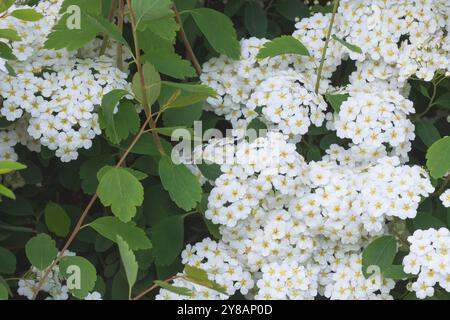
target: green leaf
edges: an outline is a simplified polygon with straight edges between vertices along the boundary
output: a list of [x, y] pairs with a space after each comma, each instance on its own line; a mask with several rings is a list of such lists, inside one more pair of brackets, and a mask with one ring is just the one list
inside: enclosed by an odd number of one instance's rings
[[196, 72], [189, 61], [181, 58], [178, 54], [170, 52], [169, 53], [162, 50], [157, 51], [153, 51], [148, 54], [144, 55], [144, 60], [148, 61], [154, 65], [159, 72], [177, 79], [183, 80], [187, 77], [192, 77], [196, 76]]
[[439, 228], [443, 227], [447, 227], [445, 223], [439, 219], [437, 217], [433, 216], [432, 211], [428, 212], [419, 212], [413, 220], [412, 220], [415, 230], [421, 229], [424, 230], [431, 228], [439, 229]]
[[[102, 112], [101, 121], [104, 128], [109, 128], [109, 133], [107, 133], [108, 136], [111, 135], [110, 139], [116, 143], [120, 142], [122, 140], [119, 135], [116, 129], [116, 124], [114, 111], [118, 105], [121, 99], [130, 94], [126, 90], [116, 89], [118, 90], [113, 90], [103, 96], [101, 104]], [[120, 126], [120, 123], [117, 124]]]
[[191, 14], [195, 22], [206, 38], [211, 46], [219, 53], [226, 55], [232, 59], [239, 59], [240, 55], [240, 45], [237, 39], [236, 32], [230, 19], [222, 13], [208, 8], [197, 8], [190, 11]]
[[60, 271], [63, 276], [66, 280], [69, 291], [72, 295], [79, 299], [84, 299], [87, 295], [90, 292], [94, 289], [97, 279], [97, 273], [94, 265], [88, 260], [83, 257], [79, 256], [66, 256], [61, 259], [59, 265]]
[[[136, 154], [143, 155], [147, 155], [155, 157], [159, 157], [160, 155], [158, 150], [154, 141], [151, 133], [144, 133], [131, 150], [130, 152]], [[165, 151], [170, 154], [172, 147], [170, 143], [163, 139], [161, 139], [161, 142]], [[130, 138], [121, 144], [121, 146], [124, 150], [127, 149], [131, 142], [134, 137], [130, 137]]]
[[450, 136], [447, 136], [433, 143], [426, 153], [426, 157], [427, 161], [426, 164], [431, 176], [436, 179], [443, 177], [450, 169]]
[[450, 109], [450, 92], [446, 92], [448, 93], [444, 93], [443, 95], [436, 99], [435, 104], [436, 104], [447, 109]]
[[70, 218], [64, 209], [59, 205], [53, 202], [49, 202], [46, 206], [44, 211], [45, 215], [45, 222], [49, 230], [56, 234], [57, 236], [62, 237], [67, 236], [70, 230], [71, 221]]
[[342, 39], [341, 39], [335, 35], [332, 35], [332, 38], [340, 43], [348, 49], [354, 52], [362, 54], [363, 52], [361, 48], [355, 45], [351, 44], [346, 41]]
[[173, 12], [171, 9], [172, 4], [171, 0], [133, 0], [132, 5], [136, 18], [136, 28], [140, 30], [145, 29], [146, 22], [163, 18], [163, 17], [172, 16]]
[[140, 124], [140, 120], [133, 102], [128, 100], [124, 100], [119, 102], [118, 112], [112, 115], [108, 105], [108, 109], [101, 109], [99, 113], [99, 123], [101, 128], [105, 130], [105, 133], [108, 139], [114, 144], [119, 144], [121, 141], [126, 139], [131, 134], [136, 134], [139, 130]]
[[182, 83], [178, 83], [163, 81], [163, 89], [160, 101], [160, 104], [164, 106], [164, 108], [180, 108], [192, 105], [205, 100], [209, 97], [213, 97], [217, 95], [217, 94], [213, 89], [208, 86], [201, 84]]
[[53, 261], [57, 257], [58, 252], [55, 241], [49, 236], [46, 234], [42, 233], [35, 236], [28, 241], [25, 247], [25, 252], [28, 259], [31, 264], [40, 270], [46, 269]]
[[309, 15], [308, 7], [304, 4], [304, 2], [300, 0], [281, 0], [276, 2], [275, 7], [278, 13], [280, 13], [282, 16], [291, 21], [296, 21], [297, 18], [300, 19], [310, 16]]
[[6, 197], [14, 200], [16, 199], [15, 195], [13, 191], [2, 184], [0, 184], [0, 195], [2, 195]]
[[11, 251], [5, 248], [1, 247], [0, 248], [0, 274], [14, 274], [16, 270], [16, 263], [17, 265], [16, 257]]
[[401, 265], [391, 265], [384, 270], [383, 275], [386, 278], [396, 280], [401, 280], [406, 279], [413, 278], [416, 276], [414, 275], [403, 272], [403, 266]]
[[185, 165], [181, 164], [178, 165], [174, 164], [169, 156], [164, 156], [160, 158], [159, 167], [159, 172], [163, 188], [168, 191], [171, 198], [179, 207], [187, 211], [195, 208], [197, 203], [201, 200], [202, 190], [198, 180], [189, 170]]
[[17, 32], [16, 30], [10, 29], [0, 29], [0, 38], [6, 39], [12, 41], [20, 41], [21, 39], [21, 38]]
[[307, 161], [320, 161], [322, 157], [321, 154], [320, 150], [317, 146], [313, 146], [309, 148], [306, 154], [306, 157]]
[[349, 99], [349, 94], [325, 94], [325, 99], [328, 101], [335, 112], [338, 113], [340, 112], [340, 108], [343, 102], [344, 102]]
[[167, 16], [162, 18], [150, 21], [146, 21], [143, 26], [140, 26], [140, 29], [146, 29], [151, 31], [155, 34], [166, 40], [171, 41], [171, 42], [175, 40], [176, 34], [180, 27], [174, 18], [173, 13], [171, 16]]
[[137, 227], [135, 223], [131, 222], [125, 223], [115, 217], [108, 216], [99, 218], [89, 224], [90, 228], [91, 227], [104, 237], [114, 242], [117, 242], [116, 235], [119, 235], [123, 240], [127, 242], [131, 250], [143, 250], [152, 248], [152, 245], [149, 239], [145, 233], [141, 228]]
[[267, 31], [268, 23], [267, 16], [265, 11], [260, 3], [254, 2], [250, 2], [246, 4], [244, 12], [244, 24], [250, 35], [256, 37], [261, 38], [265, 37]]
[[219, 165], [215, 163], [208, 164], [206, 163], [202, 163], [197, 165], [203, 176], [209, 180], [214, 181], [221, 175], [222, 175], [222, 172]]
[[288, 54], [296, 54], [300, 55], [309, 56], [308, 50], [300, 41], [295, 38], [291, 36], [283, 36], [276, 38], [271, 41], [264, 44], [263, 48], [261, 48], [257, 56], [258, 59], [263, 59], [269, 57], [274, 57], [279, 55]]
[[192, 282], [206, 287], [219, 292], [223, 294], [227, 294], [226, 289], [221, 286], [217, 283], [211, 280], [209, 280], [208, 275], [204, 270], [188, 265], [186, 265], [184, 271], [185, 274], [187, 279]]
[[88, 159], [80, 166], [80, 170], [79, 174], [81, 179], [81, 184], [82, 188], [85, 193], [90, 195], [94, 194], [98, 186], [97, 172], [103, 167], [114, 164], [114, 160], [113, 156], [109, 154], [104, 154], [106, 155], [102, 155]]
[[8, 300], [9, 295], [8, 290], [8, 288], [7, 288], [5, 283], [4, 282], [0, 282], [0, 301], [3, 300]]
[[252, 120], [247, 127], [247, 130], [254, 129], [252, 130], [256, 130], [256, 132], [259, 132], [261, 130], [267, 130], [267, 125], [258, 118], [256, 118]]
[[167, 266], [174, 262], [183, 248], [184, 234], [184, 219], [185, 215], [174, 215], [176, 216], [171, 216], [164, 219], [159, 222], [153, 227], [151, 240], [152, 240], [154, 256], [156, 265], [163, 266]]
[[17, 9], [10, 13], [10, 15], [18, 19], [25, 21], [32, 21], [32, 22], [41, 20], [44, 16], [41, 14], [32, 9]]
[[7, 10], [14, 4], [16, 0], [0, 0], [0, 13], [2, 13]]
[[0, 58], [2, 58], [8, 60], [17, 60], [17, 57], [12, 53], [12, 49], [5, 43], [4, 42], [0, 42]]
[[157, 280], [155, 280], [154, 283], [162, 288], [167, 290], [173, 293], [185, 296], [192, 297], [193, 295], [193, 291], [187, 288], [180, 287], [169, 284], [163, 281]]
[[[143, 66], [144, 79], [145, 85], [145, 93], [147, 101], [148, 106], [152, 106], [157, 99], [160, 93], [161, 87], [161, 81], [160, 76], [153, 65], [149, 63], [145, 63]], [[136, 99], [144, 105], [143, 100], [144, 102], [143, 93], [141, 87], [141, 81], [139, 73], [136, 73], [133, 78], [132, 85], [132, 89], [135, 95]]]
[[104, 206], [111, 206], [111, 209], [114, 215], [124, 222], [128, 222], [136, 215], [136, 207], [142, 205], [144, 192], [141, 183], [133, 175], [123, 168], [111, 168], [104, 174], [99, 183], [98, 190], [97, 190], [100, 200]]
[[121, 258], [125, 271], [129, 287], [129, 295], [131, 298], [131, 292], [134, 285], [136, 283], [138, 270], [138, 265], [134, 253], [130, 250], [129, 246], [123, 238], [117, 234], [116, 239], [118, 245]]
[[128, 48], [130, 47], [127, 42], [123, 37], [116, 25], [110, 22], [101, 16], [93, 15], [86, 13], [85, 16], [86, 21], [96, 29], [98, 33], [102, 33], [108, 36], [112, 39]]
[[416, 124], [416, 130], [418, 135], [427, 147], [431, 146], [433, 143], [441, 138], [440, 134], [436, 127], [430, 122], [426, 121], [421, 121]]
[[382, 236], [374, 240], [368, 245], [364, 249], [362, 255], [363, 273], [366, 278], [371, 275], [367, 271], [368, 267], [373, 266], [378, 266], [382, 273], [390, 266], [391, 266], [397, 251], [397, 245], [396, 241], [394, 237], [389, 235], [390, 236]]

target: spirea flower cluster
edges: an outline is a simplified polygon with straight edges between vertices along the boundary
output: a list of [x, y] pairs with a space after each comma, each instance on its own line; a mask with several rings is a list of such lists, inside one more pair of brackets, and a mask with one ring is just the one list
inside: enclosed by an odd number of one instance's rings
[[416, 230], [412, 236], [408, 237], [408, 241], [410, 244], [410, 252], [403, 260], [404, 271], [411, 274], [418, 275], [418, 278], [411, 284], [411, 290], [415, 292], [418, 298], [422, 299], [433, 296], [438, 286], [450, 293], [450, 231], [445, 228], [435, 229], [431, 228], [427, 230]]
[[18, 75], [14, 76], [2, 74], [3, 80], [0, 86], [0, 95], [3, 99], [0, 112], [7, 120], [13, 122], [20, 118], [25, 125], [12, 125], [0, 133], [8, 141], [0, 147], [0, 160], [15, 160], [16, 156], [12, 148], [18, 143], [28, 146], [31, 151], [39, 151], [42, 145], [53, 151], [64, 163], [78, 158], [78, 149], [89, 149], [95, 136], [101, 133], [96, 112], [104, 95], [114, 89], [127, 89], [129, 85], [126, 80], [127, 74], [114, 67], [114, 60], [106, 55], [94, 57], [86, 48], [86, 55], [94, 58], [84, 58], [76, 53], [65, 50], [48, 50], [43, 47], [47, 37], [58, 18], [62, 1], [42, 1], [35, 7], [36, 11], [44, 15], [44, 18], [36, 22], [21, 21], [11, 16], [0, 20], [0, 27], [14, 26], [23, 40], [12, 43], [13, 52], [18, 59], [9, 63]]
[[[250, 273], [255, 286], [244, 289], [250, 297], [265, 299], [311, 299], [319, 295], [334, 299], [390, 299], [389, 291], [394, 287], [394, 281], [386, 280], [378, 283], [362, 276], [361, 252], [365, 245], [374, 237], [388, 233], [388, 225], [394, 217], [401, 219], [415, 218], [421, 197], [427, 196], [434, 190], [425, 171], [417, 166], [402, 165], [396, 156], [388, 156], [384, 147], [368, 150], [356, 145], [347, 150], [334, 144], [321, 161], [307, 163], [296, 150], [294, 144], [287, 142], [287, 137], [275, 132], [269, 132], [267, 136], [251, 142], [245, 140], [234, 143], [233, 139], [214, 140], [202, 150], [204, 159], [220, 164], [222, 175], [216, 179], [208, 200], [208, 208], [204, 215], [214, 223], [220, 225], [221, 241], [214, 245], [226, 246], [229, 257], [216, 257], [224, 262], [236, 261], [239, 269]], [[196, 259], [198, 268], [210, 270], [210, 264]], [[166, 292], [165, 298], [176, 298]], [[189, 248], [182, 255], [189, 255]]]

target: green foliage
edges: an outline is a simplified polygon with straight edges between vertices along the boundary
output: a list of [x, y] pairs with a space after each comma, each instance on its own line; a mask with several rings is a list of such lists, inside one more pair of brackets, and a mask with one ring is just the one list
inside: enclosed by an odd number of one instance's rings
[[43, 270], [47, 268], [57, 256], [58, 252], [55, 241], [51, 237], [46, 234], [41, 233], [35, 236], [28, 241], [25, 247], [25, 252], [27, 257], [29, 261], [32, 265], [40, 270]]
[[10, 15], [18, 19], [25, 21], [38, 21], [42, 19], [43, 17], [43, 15], [39, 13], [32, 9], [18, 9], [11, 12]]
[[155, 264], [162, 266], [167, 266], [174, 262], [174, 261], [183, 248], [184, 234], [184, 221], [185, 215], [175, 215], [166, 218], [157, 223], [152, 230], [152, 241], [154, 248]]
[[1, 247], [0, 248], [0, 274], [13, 274], [16, 270], [17, 259], [16, 258], [14, 254], [9, 250], [5, 248]]
[[291, 36], [281, 36], [281, 37], [274, 39], [271, 41], [266, 43], [263, 48], [261, 48], [257, 56], [258, 59], [263, 59], [269, 57], [273, 57], [284, 54], [296, 54], [300, 55], [309, 56], [309, 53], [306, 47], [298, 40]]
[[122, 168], [111, 168], [105, 172], [99, 181], [99, 185], [97, 190], [99, 198], [104, 206], [111, 206], [112, 213], [123, 222], [129, 222], [136, 215], [136, 207], [141, 205], [143, 201], [143, 188], [141, 183], [128, 171]]
[[[145, 88], [145, 96], [147, 101], [147, 105], [150, 106], [156, 101], [160, 93], [161, 89], [161, 81], [160, 76], [153, 65], [149, 63], [145, 63], [143, 67], [144, 81], [143, 83]], [[132, 89], [134, 93], [137, 100], [143, 104], [144, 104], [144, 94], [142, 91], [142, 84], [140, 76], [137, 72], [133, 78], [132, 85]]]
[[80, 256], [66, 256], [61, 259], [59, 265], [60, 271], [64, 278], [66, 279], [69, 291], [72, 295], [79, 299], [84, 299], [88, 293], [89, 293], [94, 289], [97, 279], [97, 272], [94, 265], [88, 260]]
[[88, 225], [96, 230], [100, 234], [104, 237], [114, 242], [118, 241], [117, 240], [116, 236], [120, 236], [122, 240], [126, 241], [131, 250], [149, 249], [152, 248], [152, 244], [143, 230], [136, 226], [134, 222], [130, 222], [126, 223], [122, 221], [115, 217], [109, 216], [105, 217], [101, 217], [95, 220]]
[[62, 237], [67, 236], [70, 230], [71, 222], [70, 218], [64, 209], [58, 204], [53, 202], [49, 202], [46, 206], [44, 211], [45, 217], [45, 222], [49, 230], [56, 234], [57, 236]]
[[248, 2], [245, 7], [244, 14], [244, 24], [251, 36], [253, 36], [261, 38], [265, 37], [267, 30], [268, 25], [268, 21], [266, 13], [260, 3], [254, 2]]
[[131, 298], [131, 291], [137, 280], [138, 266], [135, 255], [130, 249], [129, 245], [117, 234], [116, 240], [118, 245], [121, 258], [125, 271], [129, 287], [129, 295]]
[[195, 208], [197, 203], [201, 200], [202, 190], [197, 178], [190, 172], [184, 164], [174, 164], [169, 156], [164, 156], [160, 158], [159, 167], [159, 173], [163, 187], [168, 191], [172, 200], [181, 208], [187, 211]]
[[340, 43], [348, 49], [354, 52], [362, 54], [363, 52], [361, 48], [355, 45], [351, 44], [344, 40], [340, 38], [335, 35], [332, 35], [332, 38]]
[[233, 59], [238, 59], [240, 56], [240, 48], [232, 21], [225, 15], [217, 11], [207, 8], [197, 8], [190, 11], [191, 15], [198, 27], [202, 32], [212, 47], [219, 53], [224, 54]]
[[338, 113], [340, 112], [340, 108], [343, 102], [345, 102], [349, 97], [349, 95], [347, 94], [326, 94], [324, 98], [328, 101], [335, 112]]
[[383, 274], [392, 264], [397, 251], [397, 244], [395, 238], [392, 236], [383, 236], [374, 240], [368, 245], [365, 248], [362, 255], [363, 272], [366, 278], [372, 274], [367, 271], [370, 266], [378, 266]]
[[427, 160], [426, 165], [429, 170], [432, 177], [436, 179], [444, 176], [450, 169], [450, 135], [449, 137], [445, 137], [433, 143], [428, 150], [426, 154], [426, 158]]
[[194, 295], [193, 294], [192, 290], [186, 288], [174, 286], [163, 281], [157, 280], [155, 280], [154, 283], [162, 288], [179, 295], [190, 297]]

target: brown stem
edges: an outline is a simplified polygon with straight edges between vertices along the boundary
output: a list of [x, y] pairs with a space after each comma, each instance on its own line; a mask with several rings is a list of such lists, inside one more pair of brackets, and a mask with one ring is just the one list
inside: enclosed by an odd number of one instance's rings
[[[117, 6], [117, 0], [113, 0], [111, 4], [110, 10], [108, 16], [108, 21], [110, 22], [113, 20], [114, 14], [116, 10]], [[103, 37], [103, 41], [102, 46], [100, 50], [100, 56], [105, 54], [107, 46], [108, 46], [109, 38], [110, 37], [106, 34], [104, 34]]]
[[[129, 300], [138, 300], [155, 289], [159, 287], [159, 285], [155, 284], [150, 287], [146, 289]], [[163, 281], [167, 283], [179, 277], [177, 276], [173, 276], [165, 280]]]
[[151, 108], [148, 103], [146, 89], [145, 77], [141, 61], [141, 55], [138, 36], [136, 27], [137, 27], [135, 14], [132, 5], [131, 0], [127, 0], [128, 8], [131, 20], [133, 37], [135, 46], [135, 58], [139, 76], [142, 95], [142, 101], [145, 112], [149, 121], [150, 128], [152, 129], [152, 135], [159, 152], [162, 155], [166, 154], [162, 145], [160, 139], [156, 130], [156, 124], [151, 116]]
[[[124, 0], [119, 0], [118, 21], [118, 25], [119, 31], [122, 35], [123, 34], [124, 22]], [[116, 53], [116, 58], [117, 66], [122, 72], [123, 70], [123, 48], [122, 44], [118, 43], [117, 42]]]
[[200, 65], [190, 44], [184, 29], [183, 24], [181, 20], [180, 15], [176, 7], [175, 2], [174, 2], [172, 7], [175, 13], [175, 18], [180, 28], [179, 32], [180, 34], [181, 39], [184, 44], [189, 59], [192, 63], [196, 71], [197, 75], [201, 75], [202, 71], [202, 69]]
[[[98, 193], [95, 193], [90, 200], [79, 219], [74, 229], [56, 258], [52, 263], [46, 270], [43, 276], [40, 280], [32, 298], [32, 300], [35, 300], [44, 283], [48, 276], [51, 271], [61, 259], [64, 253], [70, 246], [82, 228], [84, 221], [94, 204], [98, 197]], [[129, 146], [120, 159], [116, 165], [116, 168], [120, 167], [124, 162], [127, 156], [128, 156], [132, 149], [144, 133], [147, 126], [152, 118], [151, 116], [146, 119], [139, 132]]]

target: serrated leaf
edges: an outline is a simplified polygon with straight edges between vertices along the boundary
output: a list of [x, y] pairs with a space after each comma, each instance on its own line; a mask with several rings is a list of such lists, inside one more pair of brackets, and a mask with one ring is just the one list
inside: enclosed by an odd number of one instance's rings
[[[217, 95], [217, 94], [213, 89], [208, 86], [201, 84], [178, 83], [163, 81], [164, 99], [160, 99], [160, 103], [166, 108], [179, 108], [189, 106], [205, 100], [209, 97], [213, 97]], [[175, 99], [172, 99], [173, 93], [177, 90], [179, 90], [178, 94], [177, 94]]]
[[61, 259], [59, 264], [59, 268], [61, 273], [66, 280], [69, 291], [72, 295], [79, 299], [84, 299], [87, 295], [90, 292], [94, 289], [97, 279], [97, 273], [94, 265], [88, 260], [83, 257], [79, 256], [66, 256]]
[[389, 235], [390, 236], [382, 236], [374, 240], [368, 245], [364, 249], [362, 255], [363, 274], [366, 278], [371, 275], [366, 270], [371, 266], [378, 266], [383, 274], [387, 267], [391, 266], [397, 251], [397, 245], [396, 241], [394, 237]]
[[136, 18], [136, 28], [140, 30], [145, 28], [146, 22], [159, 19], [165, 17], [173, 15], [173, 11], [171, 9], [172, 4], [170, 0], [133, 0], [132, 5]]
[[129, 296], [131, 296], [131, 292], [134, 285], [136, 283], [138, 270], [138, 266], [135, 255], [126, 242], [120, 235], [116, 235], [116, 241], [118, 245], [121, 258], [125, 271], [129, 287]]
[[[142, 68], [143, 68], [145, 87], [145, 93], [147, 101], [148, 106], [152, 106], [157, 99], [160, 93], [161, 87], [161, 81], [159, 73], [156, 70], [154, 66], [150, 63], [145, 63]], [[143, 93], [141, 89], [141, 81], [139, 73], [137, 72], [133, 78], [132, 85], [132, 89], [134, 93], [137, 100], [143, 104], [144, 99], [143, 97]]]
[[226, 55], [232, 59], [239, 59], [240, 55], [240, 47], [232, 21], [224, 14], [215, 10], [207, 8], [197, 8], [190, 11], [191, 14], [195, 22], [212, 47], [219, 53]]
[[189, 170], [185, 165], [181, 164], [178, 165], [174, 164], [169, 156], [164, 156], [160, 158], [159, 167], [159, 172], [163, 188], [168, 191], [171, 198], [179, 207], [187, 211], [195, 208], [197, 203], [201, 200], [202, 190], [198, 180]]
[[155, 280], [154, 283], [164, 289], [176, 294], [190, 297], [193, 296], [193, 291], [187, 288], [180, 287], [169, 284], [163, 281], [157, 280]]
[[354, 52], [362, 54], [363, 52], [361, 48], [355, 45], [351, 44], [344, 40], [340, 38], [335, 35], [332, 35], [332, 38], [340, 43], [348, 49]]
[[155, 34], [166, 40], [171, 41], [171, 42], [175, 40], [176, 34], [179, 29], [179, 24], [175, 21], [173, 13], [171, 16], [162, 17], [162, 18], [150, 21], [147, 21], [140, 26], [140, 29], [146, 29], [151, 31]]
[[58, 252], [55, 241], [51, 237], [46, 234], [41, 233], [35, 236], [28, 241], [25, 247], [25, 252], [28, 259], [31, 264], [40, 270], [46, 269], [53, 261], [57, 257]]
[[98, 184], [97, 173], [102, 167], [115, 164], [112, 155], [106, 154], [102, 155], [88, 159], [80, 166], [80, 173], [79, 173], [81, 180], [81, 186], [84, 192], [90, 195], [94, 194], [97, 188]]
[[426, 164], [431, 176], [436, 179], [443, 177], [450, 169], [450, 136], [447, 136], [433, 143], [427, 151], [426, 156], [427, 161]]
[[85, 14], [85, 18], [97, 31], [97, 33], [103, 33], [103, 34], [108, 36], [112, 39], [128, 48], [129, 48], [129, 46], [127, 42], [123, 37], [116, 25], [110, 22], [101, 16], [93, 15], [87, 13]]
[[214, 281], [210, 280], [206, 271], [203, 270], [189, 265], [186, 265], [184, 271], [186, 275], [186, 279], [192, 282], [206, 287], [213, 290], [218, 291], [218, 292], [223, 294], [227, 294], [226, 289]]
[[32, 22], [41, 20], [44, 16], [41, 14], [32, 9], [18, 9], [11, 12], [10, 15], [18, 19], [25, 21], [30, 21]]
[[170, 52], [160, 51], [153, 51], [145, 55], [144, 59], [152, 63], [159, 72], [180, 80], [184, 79], [187, 77], [192, 77], [196, 76], [196, 72], [189, 61], [181, 58], [178, 54]]
[[263, 48], [261, 48], [257, 56], [258, 59], [263, 59], [269, 57], [274, 57], [279, 55], [288, 54], [296, 54], [300, 55], [309, 56], [309, 51], [300, 41], [295, 38], [291, 36], [281, 36], [270, 41], [264, 44]]
[[340, 110], [342, 103], [349, 99], [349, 94], [325, 94], [325, 98], [330, 104], [335, 112], [339, 114]]
[[117, 242], [116, 235], [120, 235], [122, 239], [127, 242], [131, 250], [143, 250], [152, 248], [152, 245], [149, 239], [145, 233], [141, 228], [137, 227], [135, 223], [131, 222], [125, 223], [115, 217], [109, 216], [99, 218], [88, 224], [91, 227], [104, 237], [114, 242]]
[[184, 234], [184, 219], [185, 215], [174, 215], [176, 216], [171, 216], [164, 219], [159, 222], [153, 227], [151, 240], [152, 240], [154, 256], [156, 265], [163, 266], [168, 266], [177, 258], [183, 248]]
[[99, 183], [97, 192], [101, 202], [105, 206], [111, 206], [111, 209], [114, 215], [124, 222], [128, 222], [136, 215], [136, 207], [142, 205], [144, 192], [141, 184], [133, 175], [123, 168], [111, 168], [104, 174]]
[[45, 222], [49, 230], [56, 234], [58, 236], [63, 237], [67, 236], [70, 230], [71, 221], [70, 218], [64, 209], [59, 205], [53, 202], [49, 202], [46, 206], [44, 212], [45, 218]]
[[119, 105], [117, 114], [112, 114], [108, 113], [110, 110], [101, 109], [99, 113], [99, 123], [101, 128], [105, 130], [105, 133], [108, 139], [114, 144], [118, 144], [122, 141], [129, 137], [130, 134], [136, 134], [139, 130], [140, 124], [140, 120], [135, 107], [131, 101], [127, 100], [122, 100]]

